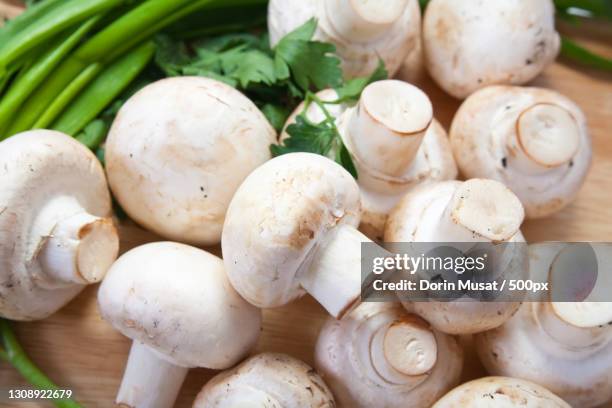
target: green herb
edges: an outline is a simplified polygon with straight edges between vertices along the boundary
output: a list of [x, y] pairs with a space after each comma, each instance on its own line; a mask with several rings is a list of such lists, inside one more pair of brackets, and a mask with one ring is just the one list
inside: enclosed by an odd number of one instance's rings
[[23, 71], [19, 78], [13, 83], [8, 92], [4, 95], [0, 101], [0, 141], [9, 123], [10, 119], [14, 116], [21, 105], [44, 80], [61, 61], [92, 28], [94, 24], [98, 21], [98, 17], [93, 17], [84, 23], [75, 31], [53, 44], [48, 52], [44, 54], [27, 69]]
[[340, 67], [340, 59], [334, 55], [335, 45], [311, 40], [317, 27], [317, 21], [313, 18], [281, 39], [274, 49], [275, 53], [275, 60], [276, 74], [279, 79], [293, 78], [298, 86], [304, 91], [340, 86], [342, 82], [342, 71]]
[[262, 112], [277, 132], [281, 131], [290, 113], [289, 109], [285, 107], [280, 106], [269, 103], [265, 103], [261, 108]]
[[[273, 156], [296, 152], [307, 152], [322, 155], [334, 160], [341, 165], [356, 178], [358, 177], [357, 171], [350, 155], [343, 142], [335, 122], [335, 118], [331, 115], [325, 106], [326, 103], [319, 99], [315, 94], [308, 91], [304, 105], [304, 110], [296, 117], [296, 121], [288, 126], [286, 131], [289, 136], [281, 145], [271, 145], [270, 149]], [[306, 113], [312, 103], [315, 103], [320, 110], [324, 113], [325, 118], [322, 122], [314, 123], [308, 119]]]
[[558, 11], [564, 14], [571, 14], [571, 9], [578, 9], [587, 12], [591, 17], [612, 19], [612, 1], [608, 0], [555, 0], [555, 5]]
[[211, 77], [227, 83], [235, 87], [246, 89], [253, 84], [257, 83], [271, 85], [277, 82], [271, 51], [264, 46], [261, 39], [253, 35], [245, 34], [234, 34], [214, 38], [207, 41], [202, 41], [193, 45], [196, 52], [196, 56], [191, 56], [185, 44], [175, 42], [165, 35], [157, 38], [158, 51], [156, 57], [156, 64], [169, 76], [186, 75], [193, 75]]
[[565, 37], [562, 37], [561, 48], [561, 55], [570, 59], [601, 70], [612, 71], [612, 60], [603, 57], [596, 54], [581, 46], [577, 43]]
[[[66, 0], [62, 2], [56, 1], [43, 2], [30, 9], [30, 16], [26, 15], [21, 22], [19, 29], [12, 33], [0, 47], [0, 76], [3, 69], [35, 47], [41, 44], [52, 36], [99, 13], [104, 12], [125, 2], [127, 0], [90, 0], [86, 1], [78, 0]], [[35, 19], [27, 18], [34, 15]]]
[[335, 89], [338, 95], [338, 99], [332, 103], [352, 103], [357, 102], [364, 88], [370, 83], [389, 78], [383, 61], [379, 60], [377, 68], [367, 77], [360, 77], [352, 79], [348, 81], [340, 87]]
[[[0, 359], [9, 363], [22, 375], [25, 380], [38, 389], [45, 390], [59, 390], [59, 387], [50, 380], [29, 358], [19, 343], [10, 326], [8, 320], [0, 319]], [[59, 408], [82, 408], [82, 406], [70, 399], [64, 399], [62, 400], [53, 400], [54, 405]]]
[[51, 128], [71, 135], [75, 135], [92, 120], [125, 89], [144, 68], [153, 56], [155, 46], [150, 42], [142, 45], [133, 51], [126, 54], [111, 65], [104, 71], [85, 89], [81, 93], [55, 122]]

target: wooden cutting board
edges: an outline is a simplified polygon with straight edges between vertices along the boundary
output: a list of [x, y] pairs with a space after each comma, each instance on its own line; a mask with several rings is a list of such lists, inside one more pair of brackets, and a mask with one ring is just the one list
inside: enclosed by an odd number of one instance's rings
[[[44, 321], [14, 324], [23, 345], [34, 361], [61, 386], [73, 389], [79, 402], [90, 408], [112, 406], [125, 364], [130, 342], [99, 317], [95, 298], [97, 287], [88, 288], [65, 308]], [[612, 75], [571, 65], [556, 64], [535, 80], [532, 85], [555, 89], [576, 101], [586, 111], [594, 143], [594, 163], [586, 183], [578, 198], [570, 207], [548, 219], [527, 222], [522, 229], [529, 242], [545, 240], [596, 241], [612, 241]], [[255, 352], [266, 351], [284, 352], [312, 364], [314, 344], [319, 330], [326, 316], [322, 308], [309, 296], [282, 308], [264, 311], [263, 331]], [[436, 116], [447, 128], [459, 103], [446, 95], [426, 78], [418, 83], [433, 99]], [[216, 373], [203, 369], [193, 369], [189, 374], [178, 399], [176, 407], [190, 407], [196, 394], [205, 382]], [[134, 246], [157, 238], [132, 225], [121, 227], [122, 249], [126, 250]], [[22, 388], [27, 386], [7, 363], [0, 362], [0, 388]], [[472, 351], [468, 346], [464, 379], [476, 378], [485, 374]], [[600, 46], [610, 39], [595, 28], [591, 40], [601, 34], [601, 41], [586, 43], [605, 54], [612, 55], [612, 50]], [[0, 402], [0, 407], [31, 408], [52, 406], [47, 403], [17, 403], [12, 405]]]

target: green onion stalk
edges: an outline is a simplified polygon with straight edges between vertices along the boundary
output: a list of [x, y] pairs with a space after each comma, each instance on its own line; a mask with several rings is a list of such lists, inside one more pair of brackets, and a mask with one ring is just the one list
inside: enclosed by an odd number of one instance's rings
[[[59, 390], [60, 388], [39, 369], [29, 358], [19, 343], [7, 320], [0, 319], [0, 360], [4, 360], [14, 367], [28, 383], [40, 390]], [[57, 399], [52, 401], [57, 408], [84, 408], [72, 399]]]
[[[74, 118], [80, 112], [87, 112], [87, 119], [95, 118], [113, 98], [133, 80], [135, 71], [140, 72], [151, 58], [151, 45], [143, 46], [156, 33], [184, 17], [200, 10], [260, 4], [265, 0], [148, 0], [139, 3], [123, 15], [86, 40], [69, 55], [74, 41], [80, 40], [94, 22], [84, 22], [74, 34], [61, 42], [60, 49], [42, 57], [22, 77], [28, 77], [34, 81], [19, 80], [7, 91], [8, 101], [0, 100], [0, 140], [14, 134], [34, 128], [52, 127], [70, 131], [73, 136], [87, 124], [86, 120], [78, 121]], [[28, 50], [33, 41], [25, 41], [22, 37], [31, 30], [25, 25], [10, 41], [12, 45], [0, 48], [0, 67], [24, 53], [14, 50]], [[44, 15], [45, 29], [33, 32], [48, 35], [60, 32], [68, 26], [64, 21], [59, 22]], [[106, 12], [110, 7], [122, 4], [126, 1], [97, 0], [91, 2], [99, 5], [97, 11]], [[77, 8], [74, 4], [70, 16], [92, 17], [88, 13], [96, 8], [88, 7]], [[122, 77], [108, 86], [104, 86], [104, 80], [111, 78], [111, 73]], [[137, 70], [119, 71], [127, 66], [129, 59], [137, 65]], [[96, 100], [81, 95], [95, 95]], [[23, 25], [21, 21], [16, 21], [15, 26]], [[0, 38], [7, 35], [0, 30]], [[65, 11], [65, 5], [57, 8]], [[69, 0], [65, 4], [71, 4], [75, 1]]]

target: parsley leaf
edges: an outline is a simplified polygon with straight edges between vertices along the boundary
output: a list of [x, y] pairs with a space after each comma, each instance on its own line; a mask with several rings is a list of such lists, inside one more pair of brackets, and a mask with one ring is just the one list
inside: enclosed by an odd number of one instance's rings
[[383, 61], [380, 59], [377, 68], [368, 77], [358, 77], [347, 81], [342, 86], [335, 89], [338, 95], [338, 99], [335, 103], [346, 103], [357, 102], [361, 94], [366, 86], [373, 82], [389, 78]]
[[269, 103], [265, 103], [261, 108], [262, 113], [263, 113], [276, 131], [279, 132], [281, 131], [288, 117], [291, 113], [286, 107]]
[[[296, 122], [289, 125], [286, 130], [289, 136], [282, 145], [271, 145], [270, 149], [273, 156], [296, 152], [307, 152], [322, 155], [334, 160], [357, 178], [357, 171], [353, 162], [351, 156], [343, 142], [335, 123], [335, 118], [330, 115], [325, 106], [324, 102], [315, 95], [309, 92], [306, 97], [305, 109], [296, 117]], [[314, 102], [325, 113], [326, 119], [319, 123], [314, 123], [309, 120], [306, 115], [309, 105]]]
[[157, 41], [158, 49], [156, 60], [158, 65], [168, 76], [185, 75], [195, 75], [208, 77], [225, 82], [232, 86], [246, 89], [252, 84], [258, 83], [272, 85], [277, 81], [274, 62], [269, 50], [264, 45], [261, 39], [249, 34], [238, 34], [217, 37], [194, 44], [196, 55], [191, 57], [184, 43], [176, 43], [168, 37], [160, 36]]
[[274, 156], [295, 152], [306, 152], [318, 154], [326, 156], [330, 153], [338, 136], [334, 126], [330, 126], [330, 122], [326, 121], [316, 124], [307, 119], [304, 112], [296, 117], [296, 122], [287, 127], [287, 132], [290, 137], [285, 140], [283, 146], [279, 145], [271, 145], [271, 151]]
[[274, 49], [276, 74], [279, 79], [288, 79], [292, 77], [297, 85], [304, 91], [340, 86], [342, 82], [342, 71], [340, 67], [340, 59], [333, 54], [336, 48], [333, 44], [316, 41], [311, 41], [317, 26], [316, 19], [312, 18], [304, 24], [282, 38]]

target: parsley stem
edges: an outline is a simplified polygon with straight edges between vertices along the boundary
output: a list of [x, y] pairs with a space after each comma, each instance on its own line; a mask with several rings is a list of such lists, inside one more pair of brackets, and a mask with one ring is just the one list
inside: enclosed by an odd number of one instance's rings
[[[0, 319], [0, 359], [4, 360], [11, 364], [29, 383], [38, 389], [45, 390], [60, 390], [29, 358], [19, 343], [10, 326], [8, 320]], [[81, 405], [70, 399], [64, 399], [62, 400], [54, 400], [55, 406], [59, 408], [82, 408]]]

